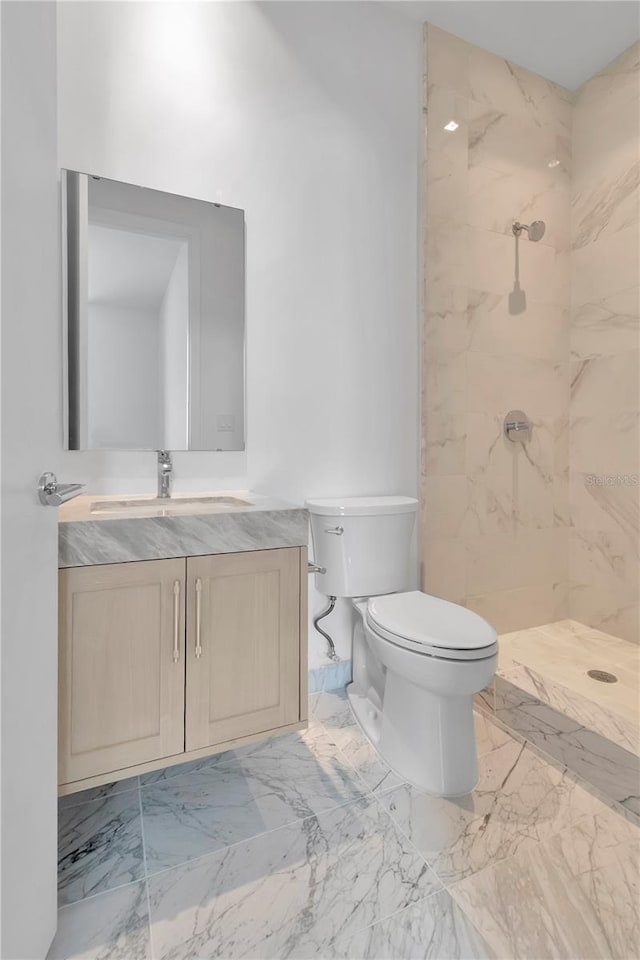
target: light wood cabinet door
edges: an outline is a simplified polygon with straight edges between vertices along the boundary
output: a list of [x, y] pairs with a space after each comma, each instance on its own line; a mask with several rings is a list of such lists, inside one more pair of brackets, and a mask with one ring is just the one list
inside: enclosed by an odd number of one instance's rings
[[184, 681], [185, 677], [184, 610], [186, 562], [184, 558], [65, 569], [60, 571], [59, 636], [59, 783], [70, 782], [184, 752]]
[[194, 750], [296, 722], [300, 716], [300, 549], [286, 548], [187, 559], [186, 750]]

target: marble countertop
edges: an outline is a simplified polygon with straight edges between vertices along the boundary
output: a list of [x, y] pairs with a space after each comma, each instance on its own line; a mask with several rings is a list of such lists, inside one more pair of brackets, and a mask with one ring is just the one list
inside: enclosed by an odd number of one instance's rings
[[[257, 495], [246, 491], [212, 491], [177, 495], [166, 504], [156, 505], [151, 497], [100, 496], [96, 495], [79, 497], [62, 506], [59, 511], [59, 568], [121, 562], [225, 553], [308, 545], [308, 514], [305, 509], [274, 498]], [[182, 503], [187, 497], [234, 497], [249, 501], [249, 505]], [[110, 506], [124, 499], [140, 503], [118, 509]], [[96, 503], [103, 508], [96, 511]]]

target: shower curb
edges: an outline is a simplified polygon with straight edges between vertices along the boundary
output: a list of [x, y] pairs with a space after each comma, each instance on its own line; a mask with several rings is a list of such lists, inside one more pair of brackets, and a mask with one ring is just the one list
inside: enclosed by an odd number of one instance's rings
[[[475, 697], [475, 707], [508, 731], [523, 739], [543, 755], [567, 768], [608, 803], [612, 802], [635, 822], [640, 824], [640, 759], [637, 754], [615, 742], [547, 702], [531, 691], [498, 674], [491, 685]], [[528, 680], [538, 691], [549, 687], [549, 682], [528, 668], [522, 668]], [[579, 699], [576, 695], [557, 684], [553, 685], [570, 698]]]

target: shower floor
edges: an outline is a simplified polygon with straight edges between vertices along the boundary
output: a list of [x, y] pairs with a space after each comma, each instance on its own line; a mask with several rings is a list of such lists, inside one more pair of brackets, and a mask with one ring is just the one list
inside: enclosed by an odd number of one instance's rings
[[[493, 714], [500, 723], [579, 776], [598, 791], [600, 795], [621, 805], [635, 818], [640, 819], [640, 647], [572, 620], [556, 622], [499, 636], [499, 664], [493, 684], [475, 700], [479, 708]], [[616, 676], [615, 683], [602, 682], [589, 676], [590, 670], [605, 671]]]
[[[639, 682], [640, 660], [640, 647], [572, 620], [564, 620], [555, 623], [505, 634], [499, 637], [499, 675], [507, 677], [522, 666], [527, 667], [554, 683], [562, 686], [602, 708], [605, 714], [612, 713], [636, 729], [640, 723]], [[588, 670], [603, 670], [616, 676], [617, 683], [606, 683], [590, 678]]]

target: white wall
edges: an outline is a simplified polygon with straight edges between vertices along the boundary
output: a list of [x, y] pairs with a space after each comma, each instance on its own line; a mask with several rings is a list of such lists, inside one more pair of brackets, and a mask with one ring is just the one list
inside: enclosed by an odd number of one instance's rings
[[150, 309], [136, 309], [112, 303], [88, 304], [87, 364], [88, 402], [87, 406], [89, 445], [104, 448], [122, 446], [135, 450], [146, 448], [156, 449], [160, 446], [162, 414], [159, 384], [160, 372], [160, 349], [162, 330], [160, 313]]
[[55, 62], [56, 12], [54, 3], [1, 3], [0, 10], [2, 29], [2, 210], [2, 332], [1, 517], [2, 669], [1, 843], [2, 929], [0, 955], [7, 960], [44, 957], [56, 928], [57, 794], [57, 511], [38, 504], [36, 484], [42, 470], [58, 470], [60, 453], [59, 423], [60, 409], [59, 225], [56, 174], [56, 139]]
[[[59, 3], [59, 165], [239, 207], [246, 211], [247, 274], [247, 452], [175, 455], [175, 489], [247, 487], [301, 502], [308, 496], [386, 492], [413, 493], [417, 490], [418, 430], [418, 173], [420, 134], [421, 27], [379, 3]], [[66, 453], [66, 475], [88, 480], [92, 491], [153, 491], [156, 480], [153, 454]], [[324, 645], [313, 639], [312, 661]]]

